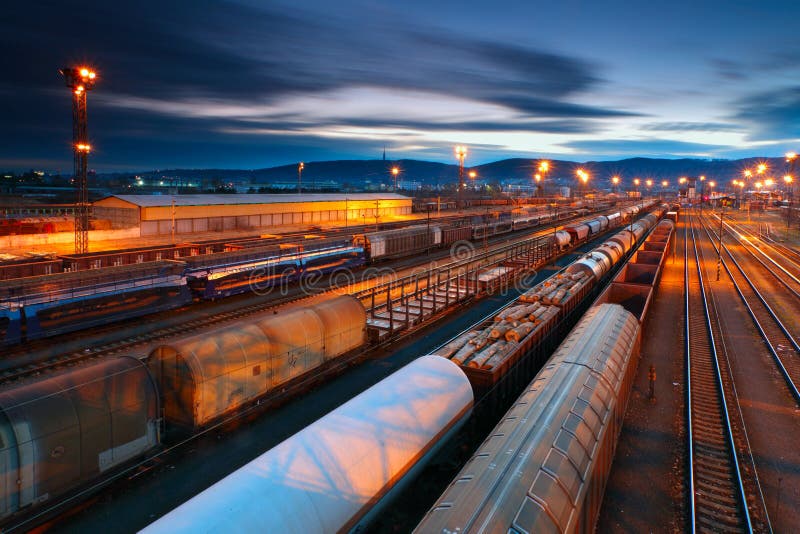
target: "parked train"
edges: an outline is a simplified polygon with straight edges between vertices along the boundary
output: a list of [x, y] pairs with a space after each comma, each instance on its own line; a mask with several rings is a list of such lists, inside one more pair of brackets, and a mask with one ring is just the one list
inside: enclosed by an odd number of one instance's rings
[[42, 504], [156, 448], [161, 440], [161, 421], [169, 432], [193, 431], [289, 383], [295, 378], [364, 345], [366, 317], [361, 301], [350, 295], [316, 299], [313, 303], [255, 317], [199, 335], [188, 336], [154, 348], [145, 362], [129, 357], [109, 359], [29, 383], [8, 387], [0, 391], [0, 520], [22, 510]]
[[[49, 501], [154, 450], [163, 441], [161, 422], [169, 435], [191, 433], [253, 403], [259, 399], [307, 377], [313, 371], [334, 363], [342, 356], [365, 346], [366, 313], [359, 300], [351, 296], [323, 296], [280, 311], [257, 316], [198, 335], [191, 335], [154, 348], [144, 361], [126, 357], [108, 360], [0, 391], [0, 520]], [[384, 445], [396, 452], [403, 450], [406, 457], [370, 487], [382, 496], [391, 489], [399, 477], [413, 469], [418, 459], [434, 447], [441, 437], [462, 419], [472, 402], [472, 395], [459, 394], [456, 404], [422, 399], [425, 394], [442, 395], [469, 384], [468, 374], [455, 388], [435, 386], [430, 380], [436, 376], [425, 370], [413, 384], [411, 394], [420, 396], [422, 407], [439, 406], [441, 413], [423, 409], [425, 417], [413, 417], [415, 424], [433, 425], [435, 432], [426, 431], [410, 450], [392, 440]], [[643, 233], [650, 225], [648, 216], [632, 226]], [[345, 519], [361, 521], [360, 512]], [[380, 405], [370, 401], [360, 405], [368, 407]], [[377, 398], [394, 398], [382, 391]], [[448, 361], [445, 367], [458, 369]], [[359, 450], [354, 445], [343, 450]], [[64, 414], [53, 419], [53, 412]], [[396, 384], [411, 384], [404, 379]]]
[[642, 329], [673, 238], [675, 224], [668, 219], [659, 223], [633, 257], [622, 269], [527, 387], [420, 522], [414, 532], [479, 532], [489, 525], [493, 530], [515, 532], [592, 533], [599, 513], [637, 368]]
[[[587, 313], [485, 443], [418, 527], [419, 532], [463, 532], [493, 529], [526, 532], [591, 531], [600, 501], [632, 384], [643, 316], [634, 315], [605, 292], [596, 306]], [[277, 531], [329, 532], [358, 530], [386, 501], [385, 497], [400, 483], [410, 482], [402, 476], [418, 468], [435, 445], [443, 445], [472, 405], [471, 378], [441, 356], [434, 354], [421, 357], [362, 394], [265, 453], [148, 526], [143, 533], [188, 532], [201, 528], [272, 532]], [[659, 232], [654, 240], [662, 261], [666, 253], [668, 240]], [[655, 214], [638, 223], [646, 231], [653, 227]], [[636, 281], [651, 292], [658, 278]]]
[[[29, 274], [33, 268], [38, 273], [51, 273], [22, 279], [0, 280], [0, 344], [8, 345], [84, 329], [93, 325], [131, 318], [184, 306], [194, 299], [215, 299], [252, 291], [269, 291], [272, 287], [290, 284], [307, 277], [350, 272], [370, 262], [415, 255], [434, 248], [449, 247], [458, 241], [481, 240], [486, 236], [506, 233], [546, 223], [551, 220], [550, 214], [537, 214], [521, 218], [472, 224], [463, 218], [447, 225], [415, 226], [356, 235], [352, 238], [306, 239], [297, 236], [290, 240], [282, 238], [271, 244], [264, 239], [249, 240], [245, 243], [215, 242], [167, 247], [159, 246], [136, 250], [63, 257], [33, 264], [12, 264], [13, 273]], [[612, 215], [595, 218], [592, 228], [606, 228]], [[587, 231], [565, 243], [575, 243], [597, 233]], [[632, 217], [639, 209], [629, 206], [619, 213]]]

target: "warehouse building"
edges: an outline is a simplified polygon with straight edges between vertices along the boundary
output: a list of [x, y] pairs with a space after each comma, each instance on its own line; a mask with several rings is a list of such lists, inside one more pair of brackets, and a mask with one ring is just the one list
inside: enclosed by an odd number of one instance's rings
[[283, 225], [320, 224], [337, 221], [372, 222], [376, 216], [380, 219], [411, 214], [412, 198], [390, 193], [356, 193], [350, 194], [230, 194], [186, 195], [113, 195], [93, 203], [93, 217], [111, 221], [113, 228], [140, 227], [140, 236], [171, 235], [174, 222], [175, 233], [182, 234], [219, 231], [261, 229]]

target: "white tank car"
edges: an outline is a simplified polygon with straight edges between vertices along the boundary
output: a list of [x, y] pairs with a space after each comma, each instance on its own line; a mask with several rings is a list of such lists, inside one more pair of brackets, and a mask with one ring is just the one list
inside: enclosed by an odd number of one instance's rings
[[144, 529], [147, 534], [166, 533], [170, 534], [206, 532], [327, 533], [353, 529], [367, 520], [369, 512], [414, 469], [419, 467], [465, 420], [472, 408], [473, 394], [469, 381], [456, 364], [438, 356], [422, 356], [212, 486]]

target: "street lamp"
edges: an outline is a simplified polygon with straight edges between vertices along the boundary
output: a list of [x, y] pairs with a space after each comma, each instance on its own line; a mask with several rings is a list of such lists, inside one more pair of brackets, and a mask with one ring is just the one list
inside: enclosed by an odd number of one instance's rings
[[543, 187], [542, 182], [550, 169], [550, 162], [546, 160], [539, 161], [538, 170], [534, 177], [537, 183], [537, 193], [542, 192], [543, 194]]
[[618, 192], [618, 185], [620, 182], [620, 178], [618, 175], [614, 175], [611, 180], [613, 185], [613, 189], [615, 193]]
[[398, 167], [394, 166], [391, 170], [391, 173], [393, 177], [394, 185], [394, 190], [396, 193], [397, 189], [397, 181], [398, 175], [400, 171]]
[[302, 179], [302, 172], [304, 169], [304, 163], [300, 162], [298, 166], [298, 185], [297, 183], [298, 194], [301, 194], [302, 190], [302, 185], [301, 187]]
[[[789, 201], [787, 215], [787, 232], [788, 232], [792, 215], [793, 203], [793, 182], [794, 166], [798, 158], [798, 154], [795, 152], [786, 152], [786, 160], [789, 165], [788, 174], [789, 179], [787, 182], [789, 189]], [[786, 177], [783, 178], [786, 182]]]
[[792, 212], [793, 188], [793, 177], [790, 173], [786, 175], [784, 175], [783, 179], [787, 186], [789, 199], [787, 207], [787, 233], [790, 226]]
[[589, 175], [586, 171], [580, 168], [576, 172], [577, 176], [582, 183], [584, 191], [584, 200], [587, 192], [587, 184], [589, 179]]
[[467, 147], [463, 145], [457, 145], [455, 148], [455, 154], [458, 159], [459, 163], [459, 170], [458, 199], [459, 209], [463, 209], [463, 191], [465, 187], [464, 178], [464, 161], [467, 154]]

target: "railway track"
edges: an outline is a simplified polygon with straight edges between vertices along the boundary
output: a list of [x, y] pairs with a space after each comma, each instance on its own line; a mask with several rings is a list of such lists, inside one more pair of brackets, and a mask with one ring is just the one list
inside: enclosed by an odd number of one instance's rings
[[[782, 245], [771, 239], [767, 239], [754, 233], [743, 225], [725, 221], [723, 225], [731, 230], [731, 235], [766, 269], [789, 291], [796, 297], [800, 299], [800, 262], [800, 255], [791, 249]], [[769, 254], [763, 250], [766, 249], [771, 250], [774, 254]], [[719, 216], [715, 215], [716, 219], [719, 220]]]
[[[730, 278], [739, 297], [746, 309], [779, 371], [785, 380], [789, 391], [796, 403], [800, 404], [800, 345], [779, 317], [778, 313], [769, 303], [742, 265], [735, 257], [723, 240], [722, 247], [724, 254], [721, 261], [721, 265]], [[716, 252], [719, 253], [719, 235], [708, 223], [702, 222], [704, 229]], [[733, 263], [733, 269], [728, 265], [729, 261]]]
[[[711, 304], [710, 291], [705, 282], [701, 253], [690, 216], [685, 226], [684, 241], [684, 292], [685, 320], [684, 343], [687, 387], [687, 422], [690, 525], [691, 532], [755, 532], [747, 497], [731, 420], [733, 416], [740, 418], [738, 401], [729, 376], [723, 377], [729, 369], [721, 361], [725, 356], [715, 311]], [[731, 415], [729, 407], [737, 412]]]

